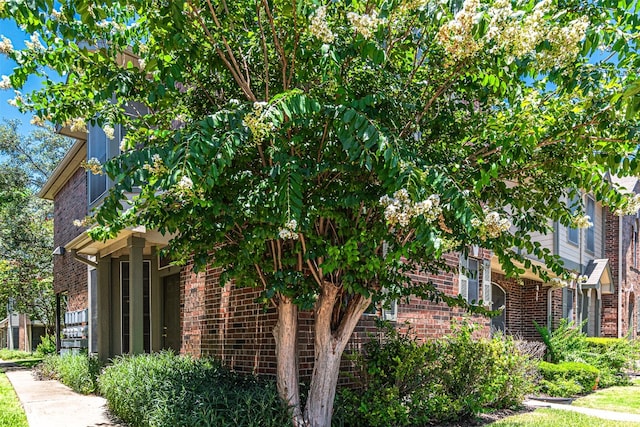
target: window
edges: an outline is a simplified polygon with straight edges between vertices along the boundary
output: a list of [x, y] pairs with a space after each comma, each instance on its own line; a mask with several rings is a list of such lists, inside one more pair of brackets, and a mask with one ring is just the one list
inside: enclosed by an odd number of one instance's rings
[[[592, 225], [585, 230], [586, 236], [586, 249], [591, 252], [595, 252], [595, 226], [596, 225]], [[586, 215], [590, 216], [590, 221], [594, 224], [596, 223], [596, 218], [595, 203], [594, 199], [588, 197], [586, 205]]]
[[[119, 146], [121, 138], [121, 127], [117, 126], [115, 130], [113, 139], [108, 139], [103, 129], [96, 125], [92, 125], [89, 130], [88, 141], [87, 145], [88, 149], [87, 155], [89, 159], [96, 158], [102, 165], [119, 154]], [[110, 182], [106, 174], [94, 174], [88, 171], [88, 195], [89, 207], [93, 207], [104, 195], [110, 186]]]
[[477, 303], [479, 300], [479, 278], [478, 274], [479, 270], [479, 260], [475, 258], [469, 258], [462, 254], [460, 259], [459, 278], [459, 292], [466, 301], [472, 303]]
[[574, 306], [575, 296], [575, 291], [576, 290], [564, 287], [562, 291], [562, 317], [566, 319], [570, 322], [575, 322], [574, 314], [575, 314]]
[[[568, 242], [575, 245], [579, 245], [579, 229], [570, 227], [567, 230], [567, 238]], [[571, 201], [570, 211], [573, 216], [578, 208], [579, 200], [578, 196], [574, 196]]]
[[[130, 273], [128, 260], [121, 262], [121, 305], [122, 311], [121, 315], [122, 321], [122, 354], [130, 353], [130, 326], [129, 322], [130, 316]], [[150, 261], [144, 261], [143, 276], [143, 325], [144, 351], [150, 354], [151, 348], [150, 297]]]
[[[120, 154], [120, 144], [126, 133], [126, 129], [121, 125], [114, 126], [114, 139], [109, 139], [101, 127], [97, 125], [92, 125], [89, 129], [87, 147], [87, 159], [96, 158], [101, 165]], [[98, 175], [88, 172], [88, 195], [89, 207], [91, 208], [100, 201], [112, 184], [105, 174]], [[130, 117], [140, 117], [149, 113], [149, 109], [141, 103], [135, 102], [130, 102], [125, 105], [124, 109], [125, 114]]]

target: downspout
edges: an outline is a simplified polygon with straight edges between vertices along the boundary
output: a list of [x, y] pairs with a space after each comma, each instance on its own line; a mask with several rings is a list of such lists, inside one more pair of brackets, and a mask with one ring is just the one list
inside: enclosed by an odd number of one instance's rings
[[619, 216], [618, 219], [619, 228], [619, 232], [617, 241], [618, 247], [618, 276], [617, 291], [618, 295], [617, 312], [618, 316], [617, 321], [617, 334], [618, 338], [622, 337], [622, 296], [622, 234], [623, 229], [622, 224], [622, 216]]
[[547, 320], [547, 328], [550, 332], [551, 331], [553, 326], [552, 323], [553, 319], [552, 304], [552, 297], [553, 287], [550, 287], [547, 292], [547, 311], [548, 315]]

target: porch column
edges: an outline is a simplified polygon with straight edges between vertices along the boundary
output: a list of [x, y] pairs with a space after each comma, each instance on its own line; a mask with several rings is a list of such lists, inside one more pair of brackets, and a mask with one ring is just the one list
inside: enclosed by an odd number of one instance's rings
[[97, 280], [95, 296], [95, 303], [96, 313], [92, 313], [92, 324], [96, 328], [95, 332], [97, 335], [97, 353], [100, 360], [107, 361], [110, 355], [110, 330], [112, 323], [110, 317], [111, 310], [110, 305], [111, 273], [111, 257], [98, 258], [97, 275]]
[[145, 245], [145, 238], [133, 237], [128, 237], [128, 245], [130, 256], [130, 261], [129, 265], [130, 271], [130, 300], [129, 304], [130, 340], [130, 354], [139, 354], [144, 353], [144, 332], [143, 269], [143, 249]]
[[164, 325], [163, 316], [163, 296], [161, 282], [158, 272], [158, 255], [157, 248], [152, 247], [151, 270], [150, 314], [151, 342], [151, 351], [156, 352], [162, 350], [163, 344], [163, 329]]

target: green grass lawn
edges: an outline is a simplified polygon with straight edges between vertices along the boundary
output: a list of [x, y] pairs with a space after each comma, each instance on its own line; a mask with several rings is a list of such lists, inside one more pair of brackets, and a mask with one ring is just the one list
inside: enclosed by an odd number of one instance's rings
[[631, 386], [621, 387], [612, 387], [607, 389], [599, 390], [592, 394], [578, 399], [573, 402], [573, 406], [577, 406], [622, 412], [640, 414], [640, 387], [637, 383]]
[[0, 373], [0, 427], [28, 427], [26, 416], [22, 407], [9, 381], [4, 373]]
[[557, 427], [561, 426], [582, 427], [627, 427], [636, 425], [640, 426], [640, 423], [633, 423], [627, 422], [606, 420], [570, 411], [562, 410], [541, 408], [531, 412], [505, 418], [489, 425], [499, 427]]

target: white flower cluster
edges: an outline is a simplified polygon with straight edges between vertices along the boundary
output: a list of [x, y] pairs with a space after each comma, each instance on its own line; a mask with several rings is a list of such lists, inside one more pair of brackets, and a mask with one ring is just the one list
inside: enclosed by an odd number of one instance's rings
[[315, 37], [327, 44], [331, 43], [335, 40], [335, 36], [329, 27], [326, 18], [326, 6], [322, 6], [315, 10], [313, 17], [309, 20], [311, 21], [309, 29], [310, 33]]
[[82, 118], [75, 118], [70, 120], [65, 123], [65, 126], [69, 126], [71, 131], [74, 132], [81, 132], [85, 133], [87, 132], [87, 128], [85, 120]]
[[574, 228], [582, 229], [583, 228], [588, 228], [592, 226], [593, 226], [593, 224], [589, 215], [576, 215], [572, 220], [572, 224]]
[[12, 53], [14, 48], [13, 47], [11, 40], [4, 36], [1, 36], [0, 45], [0, 53], [4, 54], [8, 54]]
[[582, 283], [587, 281], [588, 277], [585, 275], [579, 275], [574, 272], [572, 272], [567, 275], [565, 273], [564, 277], [555, 277], [551, 279], [549, 283], [552, 288], [561, 288], [568, 287], [571, 283], [569, 282]]
[[190, 191], [193, 187], [193, 181], [187, 176], [183, 176], [180, 180], [176, 185], [177, 188], [180, 193], [186, 193]]
[[618, 209], [613, 213], [618, 216], [631, 215], [635, 215], [640, 209], [640, 194], [636, 194], [632, 196], [630, 194], [627, 200], [627, 203], [624, 208]]
[[551, 46], [551, 50], [543, 50], [537, 54], [537, 60], [543, 69], [548, 69], [565, 66], [572, 62], [580, 52], [580, 47], [579, 43], [584, 37], [589, 24], [588, 18], [585, 16], [570, 22], [567, 27], [560, 27], [552, 28], [546, 37]]
[[128, 150], [129, 148], [129, 141], [125, 135], [120, 142], [119, 148], [120, 152], [124, 152]]
[[94, 218], [88, 216], [82, 219], [74, 219], [72, 223], [74, 226], [79, 227], [87, 227], [93, 224], [94, 220]]
[[433, 222], [441, 213], [440, 200], [438, 195], [431, 195], [425, 200], [418, 202], [413, 202], [410, 198], [408, 191], [405, 189], [400, 189], [394, 193], [392, 197], [385, 195], [380, 198], [379, 203], [385, 208], [384, 213], [385, 219], [389, 225], [394, 226], [397, 224], [405, 228], [414, 217], [422, 216], [426, 222]]
[[32, 125], [41, 127], [45, 127], [46, 124], [45, 121], [42, 117], [38, 116], [33, 116], [30, 122]]
[[287, 240], [297, 240], [299, 237], [297, 231], [297, 222], [294, 218], [284, 224], [284, 227], [280, 228], [278, 234], [280, 239]]
[[484, 219], [474, 218], [470, 221], [472, 226], [480, 229], [480, 235], [484, 238], [497, 238], [511, 227], [511, 221], [507, 218], [500, 217], [500, 214], [494, 211], [488, 211], [484, 210]]
[[362, 35], [366, 39], [371, 38], [373, 34], [379, 25], [383, 24], [386, 20], [379, 19], [376, 11], [375, 10], [370, 14], [362, 14], [362, 15], [352, 12], [347, 13], [347, 18], [351, 24], [354, 30]]
[[143, 169], [149, 172], [154, 175], [158, 176], [166, 172], [168, 170], [164, 164], [163, 160], [159, 154], [154, 154], [152, 157], [152, 163], [150, 164], [148, 163], [144, 164]]
[[3, 75], [1, 76], [0, 85], [0, 90], [4, 90], [9, 89], [12, 87], [10, 79], [7, 75]]
[[103, 125], [103, 130], [106, 136], [109, 140], [113, 140], [115, 137], [115, 129], [110, 125], [105, 125], [104, 127]]
[[456, 60], [462, 60], [472, 56], [481, 49], [482, 45], [474, 39], [473, 30], [474, 19], [480, 5], [479, 0], [465, 0], [462, 9], [455, 15], [454, 19], [446, 23], [440, 28], [436, 37], [438, 41], [449, 55], [451, 57]]
[[86, 171], [90, 172], [95, 175], [103, 175], [102, 164], [97, 158], [93, 157], [88, 160], [81, 163], [81, 167], [83, 167]]
[[30, 50], [41, 50], [45, 47], [41, 44], [40, 39], [37, 33], [33, 33], [30, 37], [30, 41], [25, 41], [25, 46]]
[[532, 51], [544, 38], [546, 34], [545, 32], [544, 17], [549, 11], [552, 5], [551, 0], [543, 0], [536, 5], [532, 13], [523, 17], [522, 13], [518, 11], [514, 12], [510, 0], [497, 0], [487, 12], [491, 18], [485, 38], [489, 42], [495, 43], [492, 50], [503, 49], [512, 57], [520, 57]]
[[251, 132], [254, 141], [261, 142], [269, 136], [274, 129], [273, 124], [269, 122], [263, 112], [267, 104], [264, 102], [255, 102], [254, 105], [253, 111], [245, 115], [243, 119], [244, 125], [248, 127]]
[[[496, 0], [486, 13], [490, 18], [485, 35], [479, 40], [475, 40], [472, 34], [475, 16], [480, 6], [479, 0], [465, 0], [462, 10], [450, 21], [443, 25], [438, 32], [437, 39], [450, 56], [456, 60], [463, 60], [473, 55], [485, 46], [490, 46], [489, 52], [494, 53], [499, 50], [503, 50], [509, 60], [530, 55], [535, 58], [543, 69], [547, 70], [552, 68], [565, 66], [575, 59], [580, 49], [579, 43], [584, 37], [590, 22], [586, 16], [572, 21], [565, 27], [550, 24], [545, 18], [556, 13], [552, 0], [542, 0], [535, 5], [531, 13], [525, 13], [520, 10], [514, 10], [510, 0]], [[536, 53], [536, 47], [545, 40], [549, 47]]]

